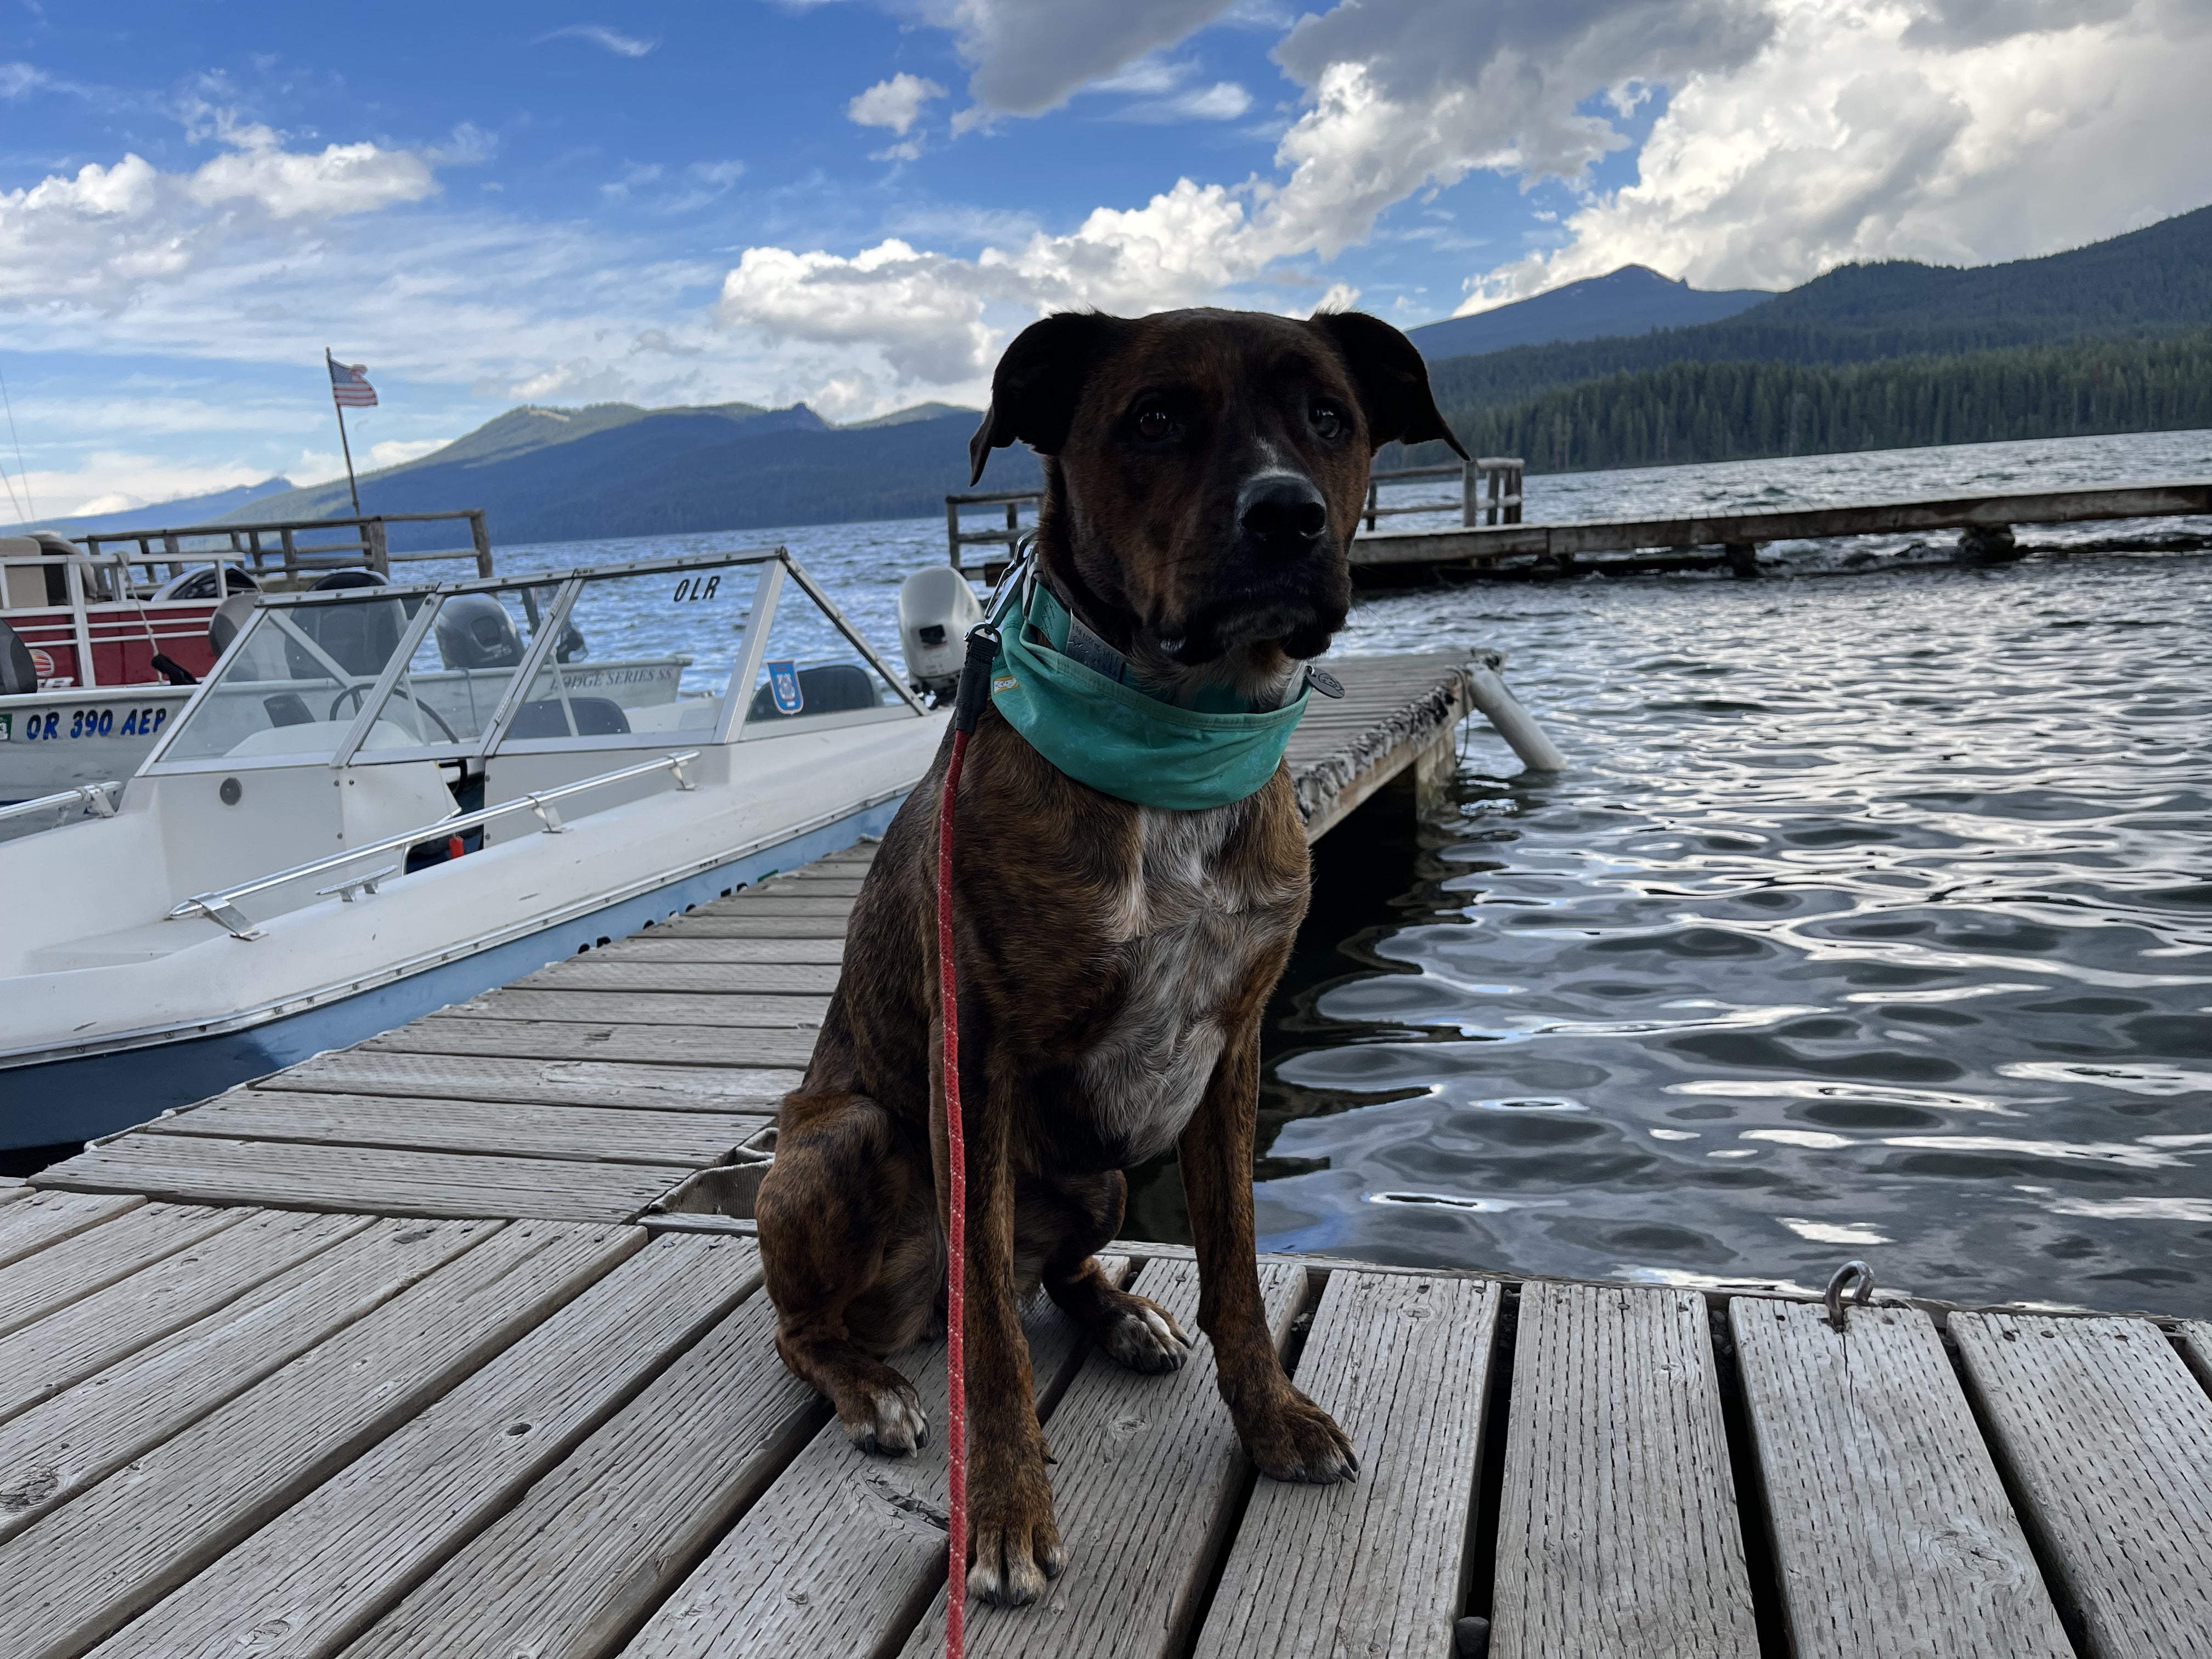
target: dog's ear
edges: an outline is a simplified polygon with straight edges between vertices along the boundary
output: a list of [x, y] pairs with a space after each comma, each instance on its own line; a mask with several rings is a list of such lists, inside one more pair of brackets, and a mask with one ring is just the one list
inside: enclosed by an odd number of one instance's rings
[[1358, 386], [1374, 449], [1395, 439], [1408, 445], [1440, 439], [1464, 460], [1468, 453], [1435, 406], [1425, 361], [1409, 338], [1397, 328], [1370, 314], [1356, 312], [1318, 313], [1310, 323], [1333, 341], [1346, 361]]
[[1006, 349], [994, 372], [991, 403], [970, 441], [971, 486], [981, 478], [991, 450], [1024, 441], [1042, 453], [1056, 453], [1064, 445], [1090, 368], [1125, 325], [1123, 319], [1096, 313], [1062, 313], [1048, 316], [1026, 328]]

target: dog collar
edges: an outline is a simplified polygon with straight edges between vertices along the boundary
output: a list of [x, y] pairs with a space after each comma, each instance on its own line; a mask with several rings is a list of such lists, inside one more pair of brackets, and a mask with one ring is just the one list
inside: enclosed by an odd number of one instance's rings
[[992, 614], [1001, 639], [992, 668], [992, 702], [1002, 717], [1056, 769], [1099, 792], [1143, 805], [1184, 811], [1206, 810], [1249, 798], [1273, 775], [1310, 696], [1304, 684], [1295, 700], [1271, 711], [1204, 704], [1242, 703], [1228, 688], [1207, 688], [1198, 708], [1187, 708], [1164, 702], [1128, 678], [1127, 659], [1081, 623], [1032, 571], [1027, 580], [1012, 583]]

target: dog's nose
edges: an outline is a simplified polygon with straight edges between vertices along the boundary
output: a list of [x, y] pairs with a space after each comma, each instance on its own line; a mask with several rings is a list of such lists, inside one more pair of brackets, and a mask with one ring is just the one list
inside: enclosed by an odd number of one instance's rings
[[1244, 486], [1237, 503], [1237, 523], [1245, 539], [1270, 552], [1295, 554], [1305, 551], [1323, 537], [1328, 527], [1328, 505], [1314, 483], [1302, 477], [1277, 474], [1252, 480]]

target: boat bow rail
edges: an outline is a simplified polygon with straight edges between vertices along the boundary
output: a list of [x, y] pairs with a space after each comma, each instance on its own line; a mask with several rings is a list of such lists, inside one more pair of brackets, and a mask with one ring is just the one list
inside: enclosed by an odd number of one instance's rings
[[[568, 829], [556, 803], [617, 784], [665, 772], [678, 789], [689, 792], [697, 787], [686, 768], [701, 757], [699, 750], [670, 754], [472, 811], [459, 813], [313, 861], [185, 899], [167, 913], [168, 921], [204, 916], [243, 941], [261, 937], [261, 927], [236, 908], [238, 902], [280, 887], [341, 871], [367, 859], [484, 827], [519, 813], [535, 812], [544, 833], [558, 834]], [[378, 883], [399, 872], [391, 867], [324, 889], [318, 896], [337, 893], [351, 903], [356, 892], [376, 893]]]
[[[112, 780], [85, 785], [31, 799], [0, 806], [0, 840], [17, 832], [8, 826], [48, 812], [82, 813], [96, 817], [112, 817], [124, 785], [119, 780]], [[57, 819], [57, 824], [67, 819]]]

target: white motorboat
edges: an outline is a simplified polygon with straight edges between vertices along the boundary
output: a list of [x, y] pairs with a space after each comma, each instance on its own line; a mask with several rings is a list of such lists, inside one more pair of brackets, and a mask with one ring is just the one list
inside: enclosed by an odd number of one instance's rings
[[[469, 562], [483, 578], [492, 574], [490, 544], [480, 510], [447, 513], [88, 532], [76, 542], [49, 532], [0, 538], [0, 804], [24, 800], [127, 775], [137, 767], [227, 643], [258, 592], [386, 580], [394, 562]], [[391, 550], [392, 526], [405, 526], [404, 540], [436, 539], [439, 526], [465, 526], [471, 539], [465, 548]]]
[[1, 811], [0, 904], [0, 1147], [88, 1139], [391, 1027], [883, 829], [937, 748], [944, 723], [782, 550], [656, 559], [568, 573], [264, 596], [134, 775]]

